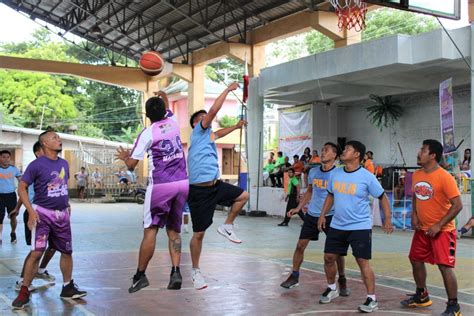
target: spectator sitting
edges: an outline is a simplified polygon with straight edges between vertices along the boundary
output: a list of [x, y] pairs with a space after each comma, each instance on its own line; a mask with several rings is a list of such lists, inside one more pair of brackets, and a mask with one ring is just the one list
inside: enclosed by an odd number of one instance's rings
[[[277, 174], [280, 170], [281, 166], [285, 163], [285, 159], [283, 158], [283, 154], [280, 150], [277, 154], [277, 157], [274, 164], [274, 170], [271, 174], [270, 172], [270, 178], [272, 185], [272, 187], [275, 187], [277, 184], [275, 179], [277, 178]], [[282, 183], [277, 183], [280, 184]]]
[[125, 171], [121, 170], [117, 172], [114, 174], [118, 177], [119, 181], [118, 185], [119, 183], [121, 193], [124, 193], [128, 187], [129, 181], [126, 175]]
[[92, 174], [92, 180], [94, 188], [100, 188], [102, 185], [102, 176], [100, 172], [99, 173], [99, 168], [95, 168], [95, 170]]
[[303, 173], [305, 168], [304, 161], [304, 156], [300, 157], [302, 158], [300, 160], [298, 155], [294, 155], [293, 157], [294, 161], [293, 166], [292, 164], [291, 168], [294, 169], [294, 173], [297, 178], [301, 178], [301, 174]]
[[[278, 164], [278, 157], [277, 159], [277, 163], [276, 161], [275, 166], [274, 173], [270, 174], [270, 178], [272, 183], [272, 187], [283, 187], [283, 178], [284, 172], [285, 172], [292, 166], [289, 162], [289, 158], [287, 156], [283, 158], [283, 164]], [[280, 154], [281, 152], [277, 153]]]
[[266, 165], [264, 166], [263, 171], [263, 185], [265, 186], [270, 176], [270, 174], [272, 174], [275, 168], [275, 166], [274, 161], [270, 158], [269, 158]]
[[402, 203], [405, 196], [405, 176], [407, 172], [407, 168], [403, 168], [400, 173], [400, 175], [398, 179], [398, 183], [395, 186], [393, 192], [394, 206], [400, 206]]
[[275, 163], [275, 161], [274, 154], [275, 156], [274, 152], [270, 152], [269, 155], [268, 161], [271, 161], [274, 165]]
[[137, 183], [137, 178], [138, 178], [134, 170], [127, 170], [126, 173], [129, 180], [130, 178], [130, 183], [132, 187], [135, 187]]
[[464, 157], [462, 161], [460, 161], [459, 165], [461, 166], [461, 170], [464, 171], [470, 171], [471, 169], [471, 150], [470, 148], [466, 148], [464, 152]]
[[317, 150], [313, 150], [313, 154], [309, 162], [310, 165], [319, 164], [321, 164], [321, 160], [318, 154], [318, 151]]
[[368, 170], [370, 173], [375, 174], [375, 167], [373, 163], [373, 152], [369, 151], [368, 150], [364, 156], [364, 168]]
[[84, 200], [85, 198], [85, 190], [87, 183], [88, 174], [86, 171], [85, 167], [81, 167], [80, 172], [77, 172], [74, 176], [76, 180], [78, 193], [78, 196], [80, 200]]
[[306, 147], [302, 156], [301, 155], [301, 159], [305, 164], [309, 163], [312, 158], [311, 151], [309, 147]]

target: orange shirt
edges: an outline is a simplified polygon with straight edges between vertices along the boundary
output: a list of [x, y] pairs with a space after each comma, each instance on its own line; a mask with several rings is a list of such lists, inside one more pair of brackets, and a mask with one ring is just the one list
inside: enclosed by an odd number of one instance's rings
[[373, 174], [375, 173], [375, 169], [374, 165], [372, 161], [372, 159], [367, 159], [364, 164], [364, 168], [368, 170], [369, 172]]
[[295, 173], [301, 173], [303, 172], [305, 167], [303, 162], [299, 161], [295, 162], [291, 167], [295, 170]]
[[312, 157], [309, 163], [312, 164], [322, 163], [321, 162], [321, 160], [319, 156], [312, 156]]
[[[455, 180], [447, 171], [440, 167], [429, 174], [422, 170], [418, 170], [413, 173], [413, 187], [412, 187], [416, 201], [416, 209], [422, 230], [426, 231], [433, 225], [439, 222], [448, 212], [451, 206], [450, 200], [460, 195], [460, 193]], [[441, 228], [442, 231], [450, 231], [455, 230], [455, 221], [453, 220]]]

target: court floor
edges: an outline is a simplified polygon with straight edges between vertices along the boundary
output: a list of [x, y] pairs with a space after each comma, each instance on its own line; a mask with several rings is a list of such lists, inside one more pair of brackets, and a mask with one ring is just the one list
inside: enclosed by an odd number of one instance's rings
[[[191, 234], [183, 234], [183, 254], [181, 268], [184, 281], [181, 291], [170, 291], [166, 289], [169, 278], [170, 263], [166, 247], [165, 233], [159, 233], [156, 253], [147, 272], [150, 286], [134, 294], [128, 294], [127, 290], [131, 283], [130, 279], [136, 270], [137, 251], [141, 238], [141, 206], [134, 204], [98, 204], [74, 203], [73, 208], [74, 279], [80, 288], [88, 291], [88, 296], [78, 301], [64, 301], [59, 298], [61, 287], [58, 257], [53, 258], [48, 270], [58, 278], [56, 285], [47, 285], [43, 280], [35, 280], [34, 284], [40, 287], [26, 311], [12, 312], [9, 306], [16, 295], [14, 287], [23, 260], [28, 251], [23, 239], [23, 228], [19, 227], [18, 244], [12, 245], [5, 239], [0, 250], [0, 315], [316, 315], [320, 314], [341, 315], [351, 315], [357, 313], [357, 306], [365, 300], [365, 291], [353, 258], [348, 256], [347, 263], [348, 284], [352, 291], [351, 297], [340, 297], [327, 305], [318, 304], [318, 298], [326, 286], [322, 263], [322, 247], [324, 240], [309, 243], [300, 277], [300, 286], [289, 290], [279, 287], [291, 269], [291, 258], [298, 235], [301, 221], [294, 217], [288, 227], [276, 227], [281, 219], [241, 217], [237, 219], [237, 234], [244, 242], [240, 245], [231, 244], [214, 230], [224, 219], [224, 213], [216, 212], [215, 222], [207, 234], [202, 256], [201, 269], [209, 287], [200, 291], [192, 289], [190, 259], [187, 245]], [[373, 315], [438, 315], [444, 310], [446, 296], [437, 269], [429, 266], [428, 283], [433, 302], [431, 307], [420, 309], [402, 309], [398, 302], [414, 290], [409, 263], [406, 257], [411, 237], [410, 232], [397, 232], [390, 236], [384, 235], [380, 230], [374, 229], [374, 257], [372, 261], [377, 278], [377, 293], [380, 309]], [[472, 276], [474, 270], [473, 247], [474, 239], [463, 239], [458, 242], [458, 261], [459, 297], [464, 315], [474, 315], [474, 283]], [[7, 224], [4, 230], [4, 240], [9, 232]]]

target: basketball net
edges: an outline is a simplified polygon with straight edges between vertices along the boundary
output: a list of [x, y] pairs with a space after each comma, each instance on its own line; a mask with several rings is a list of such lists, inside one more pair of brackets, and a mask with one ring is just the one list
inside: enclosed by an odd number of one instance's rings
[[339, 19], [338, 25], [341, 31], [344, 29], [348, 30], [353, 29], [358, 32], [364, 29], [365, 25], [365, 19], [367, 11], [367, 2], [360, 0], [329, 0], [332, 6], [334, 7]]

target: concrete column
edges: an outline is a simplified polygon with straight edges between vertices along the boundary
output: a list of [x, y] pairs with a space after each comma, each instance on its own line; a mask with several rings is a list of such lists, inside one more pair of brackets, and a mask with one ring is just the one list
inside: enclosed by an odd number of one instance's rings
[[[248, 138], [248, 176], [250, 180], [250, 192], [251, 196], [250, 203], [251, 201], [250, 210], [255, 210], [256, 206], [256, 196], [257, 186], [260, 186], [262, 181], [261, 169], [264, 165], [261, 161], [259, 170], [258, 165], [258, 160], [263, 161], [263, 140], [259, 145], [260, 133], [263, 139], [263, 118], [264, 102], [263, 97], [259, 95], [259, 77], [250, 79], [247, 119], [249, 123], [247, 128]], [[258, 183], [258, 175], [260, 172], [260, 183]], [[264, 202], [260, 200], [260, 204]], [[261, 151], [259, 154], [259, 147]]]
[[188, 92], [188, 112], [190, 116], [195, 112], [199, 110], [204, 109], [204, 105], [205, 97], [204, 98], [205, 90], [205, 64], [201, 65], [193, 65], [193, 81], [189, 83]]
[[252, 50], [252, 63], [249, 68], [249, 73], [250, 77], [256, 77], [260, 74], [261, 69], [265, 67], [265, 46], [263, 45], [252, 45], [251, 52]]
[[[471, 71], [471, 125], [471, 138], [470, 136], [471, 142], [470, 146], [471, 150], [474, 149], [474, 107], [473, 109], [474, 103], [474, 92], [473, 94], [474, 88], [474, 71]], [[474, 23], [471, 23], [471, 61], [473, 60], [474, 52]], [[473, 206], [473, 213], [474, 211], [474, 204]], [[471, 68], [472, 66], [472, 61], [471, 63]], [[471, 4], [470, 2], [470, 6], [471, 8]]]
[[344, 33], [344, 39], [334, 40], [335, 45], [335, 49], [336, 48], [347, 46], [355, 43], [359, 43], [361, 42], [361, 38], [362, 32], [358, 32], [354, 30], [345, 30]]

